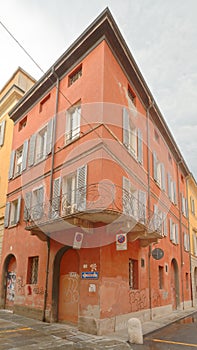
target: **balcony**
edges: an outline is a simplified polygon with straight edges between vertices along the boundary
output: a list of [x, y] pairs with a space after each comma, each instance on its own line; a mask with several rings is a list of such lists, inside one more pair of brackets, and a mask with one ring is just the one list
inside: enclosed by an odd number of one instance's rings
[[26, 209], [27, 213], [26, 229], [37, 235], [43, 240], [46, 233], [52, 233], [72, 228], [77, 226], [89, 232], [93, 231], [95, 226], [105, 226], [107, 232], [111, 232], [115, 233], [122, 232], [128, 233], [128, 240], [132, 241], [138, 239], [142, 240], [140, 245], [145, 246], [162, 238], [162, 224], [161, 220], [156, 214], [150, 213], [145, 205], [139, 200], [137, 196], [130, 193], [121, 187], [115, 185], [108, 182], [102, 182], [89, 185], [61, 195], [62, 196], [53, 198], [51, 203], [48, 201]]

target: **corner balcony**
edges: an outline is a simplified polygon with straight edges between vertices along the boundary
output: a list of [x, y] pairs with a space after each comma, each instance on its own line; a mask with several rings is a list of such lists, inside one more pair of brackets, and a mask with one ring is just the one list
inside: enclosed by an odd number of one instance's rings
[[128, 240], [133, 241], [137, 239], [141, 239], [141, 245], [145, 246], [162, 238], [162, 222], [159, 216], [147, 210], [149, 209], [138, 199], [137, 191], [134, 196], [123, 188], [107, 182], [96, 183], [65, 193], [60, 196], [53, 198], [51, 203], [47, 202], [41, 203], [26, 209], [27, 214], [26, 226], [26, 230], [30, 231], [44, 241], [47, 234], [58, 232], [75, 227], [80, 227], [88, 232], [93, 232], [95, 226], [105, 226], [107, 231], [115, 233], [123, 232], [128, 233]]

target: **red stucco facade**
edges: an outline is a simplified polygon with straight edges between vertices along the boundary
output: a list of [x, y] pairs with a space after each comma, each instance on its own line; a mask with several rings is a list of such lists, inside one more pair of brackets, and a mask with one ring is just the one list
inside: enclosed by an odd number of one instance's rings
[[[110, 13], [107, 9], [97, 19], [20, 102], [11, 113], [11, 118], [15, 121], [8, 195], [7, 216], [5, 222], [6, 230], [3, 243], [1, 273], [1, 306], [11, 308], [20, 313], [32, 315], [48, 321], [66, 321], [78, 324], [80, 329], [97, 334], [101, 334], [125, 327], [127, 320], [134, 314], [144, 320], [177, 308], [185, 308], [191, 305], [189, 253], [183, 243], [183, 235], [188, 233], [187, 207], [183, 213], [181, 200], [186, 197], [186, 180], [188, 170], [161, 114], [133, 59]], [[158, 261], [152, 256], [152, 252], [156, 247], [165, 254]], [[8, 274], [16, 274], [12, 283], [13, 296], [9, 295]], [[24, 118], [28, 118], [22, 130], [21, 125]], [[19, 158], [22, 145], [22, 161]]]

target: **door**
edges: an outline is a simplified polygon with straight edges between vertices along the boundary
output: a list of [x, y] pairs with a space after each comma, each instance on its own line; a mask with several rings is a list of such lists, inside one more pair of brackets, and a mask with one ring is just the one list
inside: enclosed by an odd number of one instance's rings
[[15, 257], [12, 256], [9, 261], [6, 273], [6, 288], [5, 303], [5, 307], [6, 309], [10, 309], [12, 310], [14, 305], [15, 295], [16, 276], [16, 261]]
[[60, 264], [59, 292], [58, 316], [58, 320], [67, 322], [76, 323], [78, 322], [78, 318], [79, 296], [79, 257], [77, 251], [72, 249], [67, 250], [62, 257]]
[[175, 259], [173, 259], [171, 263], [171, 289], [172, 305], [172, 309], [175, 310], [176, 310], [180, 302], [179, 287], [178, 267], [178, 265]]

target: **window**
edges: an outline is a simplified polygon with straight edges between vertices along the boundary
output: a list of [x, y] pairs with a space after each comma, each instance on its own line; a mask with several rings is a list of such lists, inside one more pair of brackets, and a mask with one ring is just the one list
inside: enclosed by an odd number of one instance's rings
[[158, 130], [154, 130], [154, 135], [155, 141], [159, 143], [159, 135], [157, 131]]
[[40, 131], [38, 132], [36, 140], [36, 144], [35, 161], [37, 162], [41, 160], [46, 157], [46, 153], [47, 139], [47, 127], [45, 127]]
[[193, 229], [193, 252], [194, 256], [197, 256], [197, 238], [196, 233]]
[[170, 217], [170, 239], [172, 242], [173, 243], [177, 245], [179, 242], [178, 226], [178, 224], [174, 223]]
[[146, 218], [146, 194], [144, 191], [138, 190], [133, 186], [132, 185], [128, 178], [124, 177], [123, 178], [123, 193], [122, 197], [123, 205], [123, 214], [131, 216], [135, 218], [135, 220], [139, 220], [142, 223], [144, 223]]
[[190, 247], [189, 235], [186, 233], [184, 233], [184, 247], [185, 251], [189, 251]]
[[43, 160], [46, 156], [50, 154], [52, 149], [53, 133], [53, 119], [51, 119], [47, 124], [47, 125], [40, 130], [37, 134], [34, 134], [30, 137], [29, 144], [28, 165], [29, 167], [33, 165], [37, 162]]
[[134, 93], [130, 87], [129, 85], [128, 87], [128, 94], [129, 100], [132, 104], [132, 105], [136, 106], [136, 97]]
[[66, 114], [66, 143], [68, 143], [77, 138], [80, 136], [80, 121], [81, 111], [81, 107], [80, 105], [76, 105], [68, 110]]
[[159, 266], [159, 289], [163, 289], [163, 282], [164, 270], [163, 266]]
[[138, 261], [133, 259], [129, 259], [129, 285], [130, 289], [138, 289]]
[[27, 279], [27, 284], [37, 284], [38, 280], [38, 271], [39, 261], [39, 257], [37, 256], [33, 256], [35, 257], [30, 257], [28, 258], [28, 262]]
[[64, 177], [62, 183], [62, 215], [66, 215], [73, 214], [76, 210], [79, 211], [84, 211], [86, 208], [86, 195], [87, 173], [87, 165], [85, 165], [78, 168], [77, 171]]
[[68, 86], [70, 86], [77, 80], [82, 76], [82, 65], [81, 65], [78, 67], [69, 75], [68, 80]]
[[27, 159], [28, 145], [28, 140], [25, 140], [22, 146], [16, 150], [13, 150], [11, 153], [10, 162], [9, 175], [9, 179], [10, 179], [14, 176], [12, 175], [16, 176], [20, 175], [26, 168]]
[[22, 119], [19, 123], [19, 126], [18, 131], [21, 131], [24, 127], [25, 129], [25, 127], [27, 123], [27, 115], [26, 117]]
[[62, 193], [63, 197], [62, 202], [62, 209], [65, 214], [72, 214], [75, 210], [76, 212], [76, 190], [77, 178], [77, 174], [75, 173], [63, 179], [63, 184]]
[[14, 174], [17, 175], [21, 174], [22, 170], [22, 160], [23, 150], [23, 146], [17, 150], [16, 151], [15, 165], [15, 169]]
[[143, 144], [142, 133], [140, 129], [136, 127], [132, 121], [129, 116], [129, 112], [127, 108], [123, 108], [123, 142], [126, 147], [131, 155], [135, 157], [138, 161], [138, 162], [142, 164], [143, 162]]
[[5, 128], [6, 122], [4, 119], [0, 124], [0, 146], [3, 146], [4, 142]]
[[43, 216], [43, 212], [44, 196], [44, 187], [40, 187], [40, 188], [33, 190], [32, 195], [32, 208], [31, 212], [32, 212], [31, 218], [34, 220], [38, 220], [39, 219]]
[[154, 213], [153, 217], [151, 221], [151, 224], [150, 228], [159, 232], [163, 236], [167, 236], [167, 223], [166, 214], [160, 210], [159, 210], [157, 205], [154, 204]]
[[170, 174], [168, 172], [168, 196], [171, 201], [175, 204], [177, 204], [177, 199], [176, 186], [176, 182], [172, 180], [172, 178]]
[[190, 196], [190, 200], [191, 210], [192, 214], [195, 215], [195, 202], [193, 198], [191, 197], [193, 196]]
[[181, 199], [182, 207], [182, 214], [186, 217], [188, 217], [188, 203], [187, 198], [184, 197], [182, 193], [181, 195]]
[[18, 198], [11, 202], [7, 202], [6, 205], [5, 215], [4, 222], [4, 226], [6, 227], [16, 225], [19, 223], [20, 217], [21, 199], [21, 197], [18, 197]]
[[50, 98], [51, 94], [49, 93], [48, 95], [44, 97], [44, 98], [40, 103], [39, 112], [41, 113], [42, 112], [44, 107], [46, 104], [46, 103]]
[[165, 171], [164, 164], [158, 161], [157, 155], [155, 151], [153, 153], [153, 173], [154, 179], [161, 189], [164, 190], [166, 189], [165, 182]]

